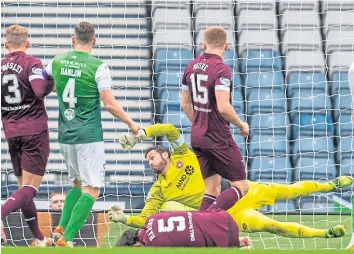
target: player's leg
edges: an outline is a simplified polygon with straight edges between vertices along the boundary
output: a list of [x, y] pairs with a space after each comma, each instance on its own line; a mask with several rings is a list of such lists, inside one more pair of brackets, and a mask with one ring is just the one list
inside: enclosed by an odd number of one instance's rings
[[347, 247], [348, 250], [354, 250], [354, 194], [352, 197], [352, 217], [351, 215], [352, 219], [352, 235], [351, 240], [348, 246]]
[[73, 208], [70, 219], [62, 237], [58, 240], [57, 245], [62, 246], [68, 246], [66, 242], [71, 242], [84, 224], [88, 217], [94, 204], [100, 193], [100, 189], [104, 183], [104, 169], [105, 165], [104, 150], [104, 146], [103, 142], [96, 142], [94, 143], [75, 145], [82, 186], [82, 194]]
[[353, 183], [353, 178], [346, 176], [340, 176], [333, 180], [327, 182], [307, 181], [300, 181], [293, 184], [288, 185], [276, 184], [271, 185], [279, 191], [276, 197], [276, 200], [285, 200], [292, 199], [303, 196], [307, 196], [313, 193], [320, 192], [328, 192], [333, 191], [337, 189], [347, 187]]
[[194, 147], [193, 146], [193, 150], [197, 157], [200, 167], [206, 188], [206, 190], [200, 207], [200, 211], [207, 210], [213, 203], [216, 199], [216, 198], [220, 193], [220, 185], [221, 177], [218, 175], [216, 173], [212, 167], [212, 165], [206, 150], [205, 149]]
[[215, 209], [219, 208], [224, 210], [228, 210], [230, 208], [247, 193], [248, 189], [248, 184], [246, 178], [246, 171], [242, 156], [239, 149], [236, 144], [231, 146], [227, 149], [219, 150], [210, 150], [210, 156], [212, 160], [212, 164], [217, 173], [225, 179], [229, 180], [231, 184], [231, 187], [227, 189], [220, 194], [215, 201], [208, 209]]

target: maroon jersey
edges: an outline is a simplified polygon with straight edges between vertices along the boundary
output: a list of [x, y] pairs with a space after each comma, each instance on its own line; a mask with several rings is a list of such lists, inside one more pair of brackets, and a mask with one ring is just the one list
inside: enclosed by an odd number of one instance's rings
[[6, 139], [14, 137], [38, 134], [48, 129], [47, 122], [48, 119], [44, 104], [43, 98], [38, 98], [35, 93], [30, 82], [39, 79], [43, 79], [42, 74], [43, 65], [39, 59], [29, 56], [24, 52], [18, 52], [20, 51], [8, 54], [7, 58], [1, 60], [1, 76], [2, 80], [1, 93], [1, 107], [2, 121]]
[[226, 247], [239, 246], [239, 239], [238, 228], [232, 217], [226, 212], [222, 210], [214, 210], [210, 211], [186, 212], [164, 212], [153, 215], [147, 221], [144, 228], [139, 232], [139, 241], [145, 244], [145, 246], [176, 247]]
[[182, 89], [190, 91], [194, 110], [194, 118], [191, 133], [191, 145], [195, 147], [221, 149], [229, 147], [230, 143], [234, 144], [235, 143], [231, 135], [229, 122], [226, 121], [218, 111], [215, 93], [215, 90], [225, 90], [231, 93], [233, 89], [230, 67], [223, 63], [221, 57], [213, 54], [204, 53], [203, 55], [190, 62], [185, 70], [182, 82]]

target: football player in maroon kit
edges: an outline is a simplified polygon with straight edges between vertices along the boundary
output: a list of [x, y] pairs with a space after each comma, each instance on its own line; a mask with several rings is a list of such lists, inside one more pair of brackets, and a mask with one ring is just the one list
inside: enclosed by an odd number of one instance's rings
[[[1, 208], [1, 218], [2, 220], [12, 212], [21, 209], [21, 210], [32, 233], [33, 233], [35, 246], [40, 247], [44, 247], [52, 244], [51, 239], [44, 237], [39, 228], [38, 223], [37, 210], [33, 200], [36, 196], [44, 174], [50, 150], [49, 144], [48, 119], [44, 103], [44, 97], [52, 91], [53, 87], [53, 82], [44, 80], [42, 76], [43, 65], [40, 59], [27, 55], [25, 50], [29, 47], [28, 34], [27, 28], [17, 25], [12, 25], [7, 29], [5, 46], [9, 52], [6, 58], [1, 60], [1, 77], [2, 81], [1, 92], [1, 112], [3, 128], [8, 145], [13, 169], [19, 185], [19, 189], [10, 196]], [[6, 244], [6, 236], [2, 226], [2, 243]]]
[[[206, 190], [200, 210], [213, 209], [218, 208], [226, 210], [232, 206], [246, 194], [248, 190], [245, 165], [241, 153], [232, 136], [230, 130], [230, 123], [240, 128], [242, 137], [248, 136], [249, 132], [249, 127], [247, 123], [242, 121], [235, 111], [231, 103], [231, 94], [233, 90], [232, 77], [230, 67], [223, 63], [224, 52], [227, 47], [227, 36], [225, 31], [220, 27], [209, 27], [204, 34], [204, 43], [205, 53], [188, 64], [185, 70], [182, 82], [181, 106], [192, 123], [191, 138], [191, 143], [193, 150], [197, 156], [206, 186]], [[231, 187], [220, 194], [220, 185], [221, 177], [231, 181]]]

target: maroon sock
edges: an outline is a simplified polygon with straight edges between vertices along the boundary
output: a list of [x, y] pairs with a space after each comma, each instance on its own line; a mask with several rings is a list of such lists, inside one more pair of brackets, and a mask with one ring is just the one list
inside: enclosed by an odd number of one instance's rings
[[216, 199], [216, 197], [211, 195], [205, 194], [204, 193], [204, 197], [201, 204], [200, 211], [203, 211], [208, 209], [213, 203]]
[[34, 202], [32, 198], [22, 209], [21, 209], [27, 223], [35, 239], [43, 240], [45, 238], [44, 237], [39, 228], [38, 221], [37, 210]]
[[12, 194], [3, 205], [1, 208], [1, 216], [2, 220], [4, 218], [12, 212], [13, 212], [23, 207], [31, 200], [35, 197], [37, 192], [36, 189], [30, 186], [23, 186]]
[[220, 194], [215, 201], [207, 210], [218, 209], [218, 208], [226, 211], [227, 210], [233, 206], [236, 202], [242, 198], [242, 196], [241, 192], [238, 188], [233, 186], [227, 189]]

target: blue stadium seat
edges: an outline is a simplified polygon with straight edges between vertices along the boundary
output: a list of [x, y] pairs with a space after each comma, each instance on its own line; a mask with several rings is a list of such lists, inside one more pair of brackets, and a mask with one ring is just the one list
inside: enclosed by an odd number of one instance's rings
[[232, 134], [234, 140], [239, 148], [242, 155], [242, 156], [246, 156], [246, 145], [245, 138], [243, 137], [238, 133], [234, 132], [233, 135]]
[[290, 98], [290, 115], [292, 116], [301, 113], [314, 113], [312, 114], [320, 113], [325, 113], [330, 111], [328, 110], [332, 109], [332, 107], [330, 97], [323, 93], [319, 94], [312, 93], [303, 91], [304, 92], [295, 91], [292, 98]]
[[262, 113], [285, 112], [286, 110], [287, 104], [284, 92], [283, 91], [268, 89], [252, 89], [247, 98], [247, 110], [246, 115], [250, 115]]
[[155, 73], [159, 73], [163, 71], [164, 70], [174, 70], [178, 72], [182, 72], [183, 74], [185, 66], [186, 66], [189, 62], [193, 60], [193, 54], [191, 50], [183, 49], [157, 49], [157, 50], [154, 57], [153, 56], [154, 62], [154, 69]]
[[248, 88], [267, 88], [280, 90], [284, 91], [285, 87], [283, 75], [281, 71], [269, 71], [267, 72], [250, 72], [246, 74], [244, 78], [245, 80], [245, 87], [248, 91]]
[[162, 123], [170, 123], [174, 125], [178, 128], [191, 127], [191, 123], [188, 118], [185, 114], [180, 108], [179, 106], [173, 105], [169, 105], [167, 106], [167, 110], [165, 113], [162, 118]]
[[312, 91], [313, 91], [313, 94], [325, 94], [327, 90], [327, 83], [325, 74], [321, 72], [292, 72], [288, 74], [287, 81], [287, 87], [288, 95], [289, 97], [293, 97], [293, 93], [301, 91], [306, 92], [302, 94], [304, 94], [308, 93]]
[[339, 94], [333, 95], [333, 101], [334, 107], [333, 105], [334, 111], [334, 119], [336, 119], [337, 120], [341, 114], [351, 114], [352, 106], [352, 97], [350, 93], [350, 90], [347, 90], [341, 89]]
[[307, 138], [296, 139], [293, 146], [293, 162], [296, 163], [300, 159], [298, 158], [309, 157], [313, 158], [314, 156], [317, 158], [330, 158], [333, 156], [334, 150], [334, 146], [333, 141], [331, 138], [327, 137], [305, 137]]
[[232, 101], [232, 104], [234, 108], [238, 115], [243, 115], [244, 113], [244, 100], [243, 95], [240, 89], [234, 89]]
[[331, 180], [336, 177], [336, 166], [335, 162], [333, 158], [302, 158], [297, 161], [295, 168], [295, 181], [310, 180], [322, 181]]
[[286, 213], [290, 211], [293, 212], [297, 211], [293, 200], [288, 200], [286, 201], [279, 201], [275, 202], [274, 206], [270, 206], [269, 208], [269, 212], [272, 213]]
[[337, 150], [337, 161], [340, 161], [347, 158], [354, 158], [354, 136], [348, 136], [346, 137], [339, 137], [337, 140], [337, 145], [338, 143]]
[[[238, 68], [238, 61], [239, 57], [237, 52], [233, 50], [225, 50], [224, 56], [223, 60], [225, 64], [227, 64], [232, 70], [234, 67]], [[200, 56], [206, 51], [203, 49], [199, 50], [197, 50], [197, 56]]]
[[252, 135], [249, 146], [249, 156], [251, 157], [262, 156], [277, 156], [287, 154], [289, 154], [288, 144], [287, 137], [284, 135]]
[[250, 180], [258, 182], [269, 181], [269, 179], [276, 181], [285, 183], [289, 183], [293, 181], [292, 176], [292, 168], [290, 162], [289, 157], [257, 157], [252, 159], [249, 174]]
[[278, 51], [266, 50], [247, 50], [242, 54], [241, 59], [242, 59], [241, 66], [241, 72], [243, 73], [247, 73], [257, 71], [257, 72], [266, 71], [281, 71], [282, 69], [282, 65], [280, 53]]
[[233, 71], [235, 72], [232, 74], [234, 91], [236, 90], [240, 90], [241, 92], [242, 88], [242, 83], [241, 79], [240, 74], [237, 68], [235, 67]]
[[304, 113], [293, 115], [293, 118], [291, 119], [292, 125], [292, 134], [295, 140], [300, 136], [320, 136], [329, 135], [327, 136], [333, 135], [334, 131], [333, 123], [332, 118], [329, 114], [318, 114]]
[[250, 129], [253, 134], [270, 134], [270, 135], [274, 134], [287, 135], [288, 129], [290, 125], [290, 123], [289, 118], [287, 113], [276, 113], [268, 114], [270, 113], [266, 114], [261, 114], [251, 115], [250, 118]]
[[339, 164], [339, 175], [346, 175], [353, 176], [354, 178], [354, 157], [350, 158], [344, 158]]
[[154, 89], [158, 89], [158, 95], [159, 95], [166, 89], [172, 88], [176, 88], [180, 89], [182, 80], [183, 73], [180, 73], [170, 72], [168, 73], [159, 73], [158, 77], [154, 86]]
[[324, 197], [318, 196], [319, 195], [315, 196], [312, 196], [302, 197], [298, 200], [299, 206], [302, 212], [307, 213], [314, 213], [312, 214], [321, 213], [325, 213], [334, 212], [334, 202]]
[[354, 134], [354, 127], [352, 121], [351, 115], [349, 114], [340, 114], [336, 123], [335, 122], [336, 128], [336, 136], [340, 137], [343, 136], [353, 136]]
[[330, 91], [331, 95], [344, 94], [348, 94], [349, 89], [348, 76], [348, 72], [334, 72], [330, 80], [331, 80]]
[[167, 105], [178, 107], [180, 106], [180, 90], [178, 89], [167, 89], [169, 90], [165, 90], [161, 95], [160, 100], [160, 113], [163, 114], [165, 113], [167, 109]]

